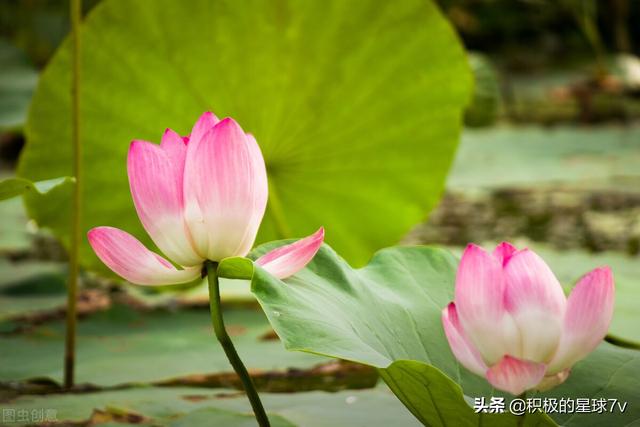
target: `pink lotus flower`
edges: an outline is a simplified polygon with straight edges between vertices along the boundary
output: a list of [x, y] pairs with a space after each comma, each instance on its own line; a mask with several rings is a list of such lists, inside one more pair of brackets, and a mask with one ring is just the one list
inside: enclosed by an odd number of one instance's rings
[[442, 317], [445, 333], [455, 357], [469, 370], [484, 377], [496, 388], [517, 395], [529, 389], [546, 390], [565, 381], [573, 365], [591, 352], [604, 338], [612, 318], [614, 301], [614, 281], [609, 267], [597, 268], [581, 278], [567, 299], [564, 294], [561, 285], [544, 261], [529, 249], [518, 250], [507, 242], [497, 246], [491, 255], [476, 245], [468, 245], [462, 257], [456, 276], [455, 301], [443, 310]]
[[[132, 141], [128, 156], [128, 174], [132, 196], [139, 217], [145, 229], [159, 249], [181, 268], [176, 268], [171, 262], [148, 249], [132, 235], [113, 227], [98, 227], [89, 231], [88, 239], [97, 256], [113, 271], [130, 282], [143, 285], [162, 285], [188, 282], [200, 277], [205, 260], [217, 261], [234, 256], [245, 256], [252, 247], [267, 204], [268, 188], [265, 164], [258, 144], [252, 134], [246, 134], [234, 120], [229, 118], [220, 121], [214, 114], [207, 112], [198, 119], [189, 137], [182, 137], [170, 129], [165, 131], [160, 145], [138, 140]], [[323, 242], [324, 231], [321, 227], [316, 233], [293, 244], [279, 248], [258, 259], [256, 263], [279, 279], [293, 275], [311, 260]]]

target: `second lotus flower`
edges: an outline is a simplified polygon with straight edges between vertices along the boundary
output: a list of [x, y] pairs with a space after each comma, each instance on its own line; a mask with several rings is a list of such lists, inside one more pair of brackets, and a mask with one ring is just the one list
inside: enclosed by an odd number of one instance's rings
[[598, 268], [583, 276], [566, 299], [559, 282], [544, 261], [529, 249], [518, 250], [508, 243], [501, 243], [492, 254], [475, 245], [469, 245], [462, 256], [456, 278], [455, 301], [443, 310], [442, 317], [445, 332], [454, 356], [469, 370], [484, 377], [496, 388], [517, 395], [529, 389], [545, 390], [561, 383], [568, 377], [572, 366], [591, 352], [604, 338], [612, 318], [614, 302], [614, 281], [609, 267]]
[[[254, 137], [245, 133], [233, 119], [218, 120], [216, 116], [208, 112], [201, 116], [188, 137], [183, 137], [169, 129], [165, 131], [160, 145], [138, 140], [131, 142], [127, 165], [131, 192], [139, 218], [150, 237], [166, 256], [182, 268], [177, 268], [168, 260], [149, 250], [137, 239], [125, 231], [111, 227], [98, 227], [89, 231], [88, 236], [90, 244], [100, 259], [113, 271], [130, 282], [143, 285], [162, 285], [188, 282], [200, 277], [204, 262], [208, 260], [216, 262], [228, 257], [246, 255], [252, 247], [266, 208], [268, 192], [266, 168], [260, 149]], [[321, 227], [316, 233], [293, 244], [276, 249], [255, 262], [278, 278], [283, 278], [293, 275], [311, 260], [323, 242], [324, 231]]]

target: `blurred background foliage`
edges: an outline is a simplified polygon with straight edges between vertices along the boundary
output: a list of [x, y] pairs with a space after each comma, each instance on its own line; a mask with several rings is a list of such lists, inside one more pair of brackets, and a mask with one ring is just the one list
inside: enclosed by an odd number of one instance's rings
[[[517, 69], [563, 63], [584, 58], [585, 53], [593, 53], [591, 43], [581, 26], [576, 22], [585, 12], [594, 22], [598, 35], [607, 51], [639, 53], [640, 47], [631, 42], [640, 38], [640, 27], [631, 24], [640, 18], [640, 5], [634, 0], [613, 0], [605, 2], [582, 0], [437, 0], [438, 4], [456, 28], [468, 49], [492, 53], [499, 56], [510, 67]], [[43, 67], [69, 31], [69, 20], [65, 0], [15, 0], [0, 3], [0, 34], [26, 53], [37, 68]], [[85, 14], [98, 4], [101, 0], [84, 0], [83, 7]]]
[[[640, 52], [639, 39], [640, 28], [631, 24], [640, 18], [640, 3], [634, 0], [614, 0], [603, 2], [592, 0], [437, 0], [438, 4], [455, 27], [468, 50], [481, 54], [472, 56], [471, 64], [476, 72], [482, 107], [471, 107], [466, 122], [472, 126], [487, 124], [499, 114], [513, 121], [544, 122], [627, 120], [640, 114], [640, 109], [635, 95], [640, 87], [640, 62], [636, 55]], [[0, 59], [1, 63], [0, 96], [4, 110], [0, 111], [0, 128], [15, 128], [23, 124], [26, 117], [26, 105], [35, 85], [35, 79], [27, 77], [30, 68], [36, 71], [42, 69], [66, 35], [69, 27], [65, 0], [14, 0], [0, 3]], [[528, 76], [542, 76], [534, 93], [530, 92]], [[85, 14], [101, 0], [84, 1]], [[489, 92], [496, 99], [487, 104]]]

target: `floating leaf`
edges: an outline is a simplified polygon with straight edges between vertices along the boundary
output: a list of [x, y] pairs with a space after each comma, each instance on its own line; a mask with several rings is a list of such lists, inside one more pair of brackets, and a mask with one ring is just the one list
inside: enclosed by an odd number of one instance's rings
[[[191, 427], [216, 425], [223, 426], [246, 427], [255, 427], [256, 423], [256, 418], [252, 415], [228, 411], [212, 408], [205, 408], [193, 411], [169, 423], [168, 427]], [[270, 425], [274, 427], [295, 427], [295, 425], [278, 415], [269, 414]]]
[[66, 277], [65, 265], [56, 263], [28, 262], [14, 263], [0, 258], [0, 321], [17, 316], [27, 316], [45, 310], [49, 310], [63, 307], [66, 300]]
[[[172, 313], [166, 310], [139, 312], [123, 306], [117, 306], [107, 311], [98, 313], [80, 321], [78, 326], [77, 355], [78, 364], [76, 375], [78, 383], [91, 383], [101, 386], [110, 386], [124, 383], [151, 382], [166, 380], [196, 374], [230, 372], [231, 368], [211, 329], [210, 316], [207, 310], [183, 310]], [[64, 322], [60, 320], [40, 325], [23, 333], [0, 337], [0, 381], [11, 381], [42, 377], [61, 382], [64, 341]], [[262, 336], [270, 330], [269, 324], [258, 309], [233, 309], [225, 312], [225, 321], [238, 350], [249, 369], [276, 370], [290, 368], [307, 368], [324, 361], [324, 358], [285, 352], [277, 340], [261, 340]]]
[[[57, 411], [57, 419], [79, 423], [88, 420], [94, 409], [104, 410], [110, 408], [125, 413], [133, 412], [156, 421], [153, 425], [167, 425], [171, 420], [190, 419], [189, 426], [236, 426], [234, 423], [217, 422], [220, 410], [247, 413], [251, 410], [245, 395], [234, 390], [175, 387], [166, 388], [144, 387], [93, 393], [71, 393], [46, 396], [33, 396], [25, 395], [10, 401], [10, 407], [19, 410], [50, 408]], [[306, 427], [367, 426], [415, 427], [419, 425], [389, 391], [379, 387], [374, 389], [359, 391], [287, 393], [261, 393], [261, 399], [273, 423], [275, 415], [283, 417], [295, 425]], [[207, 411], [211, 411], [211, 418], [200, 423], [200, 416]]]
[[538, 126], [511, 126], [505, 125], [482, 129], [466, 130], [447, 183], [448, 188], [457, 190], [508, 188], [552, 186], [556, 189], [559, 185], [583, 189], [603, 189], [615, 191], [638, 191], [640, 180], [640, 127], [605, 126], [588, 128], [563, 126], [546, 127]]
[[[187, 135], [195, 119], [205, 110], [213, 110], [218, 116], [232, 116], [257, 138], [266, 160], [270, 182], [270, 199], [258, 241], [306, 235], [324, 224], [329, 241], [354, 263], [364, 263], [376, 249], [396, 242], [432, 208], [438, 199], [459, 138], [462, 109], [470, 93], [470, 75], [466, 58], [456, 35], [435, 5], [429, 0], [358, 1], [195, 0], [184, 3], [167, 0], [139, 3], [126, 0], [105, 0], [93, 9], [83, 25], [82, 141], [84, 146], [83, 229], [105, 224], [125, 229], [150, 244], [135, 213], [129, 192], [125, 163], [128, 146], [133, 138], [157, 141], [167, 126]], [[26, 132], [27, 142], [19, 167], [20, 175], [36, 181], [71, 172], [69, 88], [70, 45], [66, 42], [44, 71], [31, 108]], [[39, 224], [53, 229], [64, 241], [68, 240], [68, 212], [63, 209], [51, 216], [51, 200], [28, 200], [29, 211]], [[85, 243], [81, 256], [85, 266], [105, 269]], [[70, 206], [70, 192], [54, 194], [65, 202], [59, 206]]]
[[[449, 251], [428, 247], [398, 247], [379, 251], [367, 266], [361, 269], [353, 269], [331, 249], [325, 245], [306, 269], [284, 282], [276, 279], [260, 268], [255, 267], [252, 288], [274, 328], [287, 348], [355, 361], [377, 367], [393, 391], [420, 420], [429, 425], [445, 425], [444, 419], [457, 419], [455, 425], [478, 425], [480, 421], [470, 408], [460, 389], [467, 398], [496, 395], [485, 379], [470, 373], [458, 364], [451, 352], [441, 324], [441, 310], [452, 300], [457, 260]], [[546, 393], [535, 394], [531, 397], [613, 398], [630, 402], [635, 401], [640, 380], [640, 353], [604, 343], [586, 359], [575, 365], [569, 378], [563, 385]], [[640, 407], [629, 405], [624, 413], [598, 414], [548, 414], [556, 421], [565, 425], [596, 426], [604, 422], [614, 425], [631, 424], [640, 420]], [[519, 422], [547, 425], [552, 423], [547, 417], [539, 413], [527, 415], [523, 421], [509, 414], [499, 415], [498, 425], [515, 425]], [[257, 248], [255, 256], [282, 243], [274, 243]]]

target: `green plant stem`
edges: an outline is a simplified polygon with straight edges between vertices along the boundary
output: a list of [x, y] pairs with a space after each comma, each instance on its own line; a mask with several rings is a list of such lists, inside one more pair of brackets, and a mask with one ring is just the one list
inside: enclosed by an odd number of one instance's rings
[[620, 347], [629, 348], [633, 349], [640, 350], [640, 344], [617, 336], [612, 334], [607, 334], [604, 340], [612, 344]]
[[223, 349], [228, 359], [241, 381], [251, 404], [259, 426], [264, 427], [270, 427], [269, 421], [254, 384], [246, 368], [240, 358], [231, 340], [226, 331], [223, 318], [220, 300], [219, 283], [217, 272], [218, 263], [207, 261], [205, 265], [208, 278], [210, 307], [212, 323], [215, 334]]
[[72, 48], [71, 114], [72, 119], [71, 128], [73, 159], [73, 175], [75, 179], [71, 220], [72, 224], [69, 258], [69, 278], [67, 294], [66, 324], [64, 370], [64, 384], [66, 388], [71, 388], [74, 384], [76, 321], [76, 308], [79, 268], [78, 262], [80, 242], [81, 212], [81, 187], [82, 179], [81, 162], [82, 156], [80, 138], [80, 28], [82, 0], [70, 0], [70, 7], [71, 32]]

